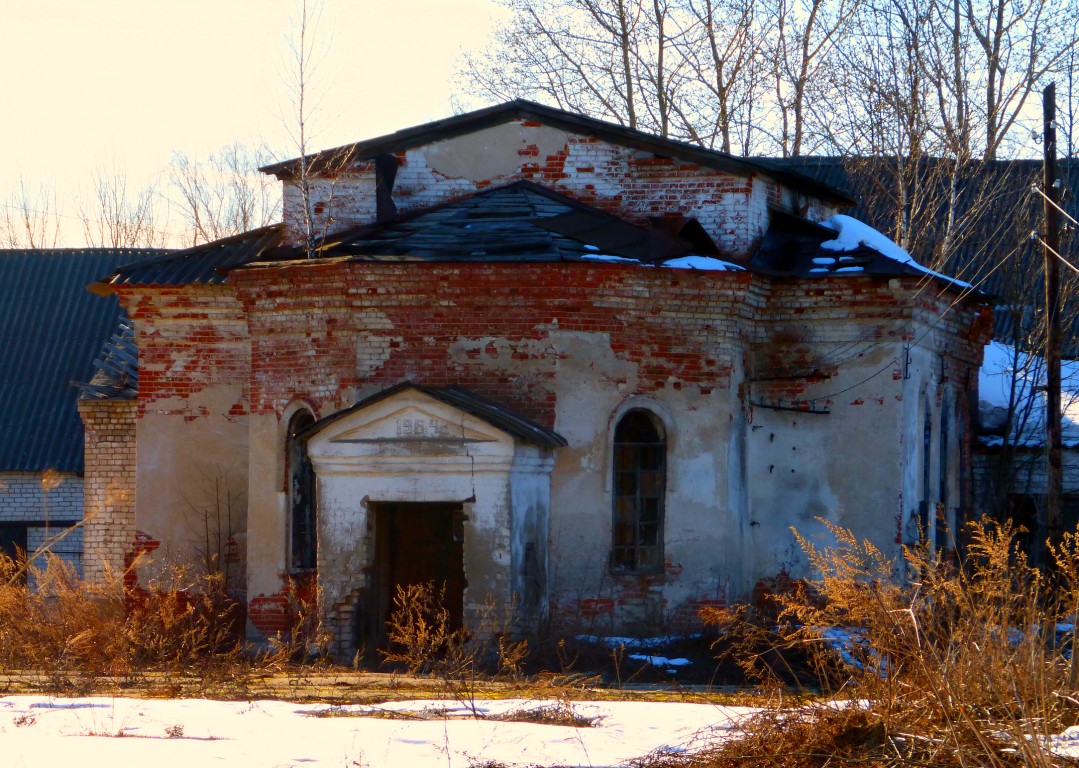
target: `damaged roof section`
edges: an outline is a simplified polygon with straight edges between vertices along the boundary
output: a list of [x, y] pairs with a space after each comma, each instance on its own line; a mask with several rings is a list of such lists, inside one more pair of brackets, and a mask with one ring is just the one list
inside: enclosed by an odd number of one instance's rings
[[772, 209], [769, 228], [749, 264], [749, 270], [775, 277], [813, 278], [852, 275], [862, 275], [878, 277], [906, 276], [937, 279], [953, 288], [982, 295], [968, 284], [919, 265], [909, 254], [882, 234], [861, 222], [848, 216], [835, 216], [823, 223], [817, 223], [779, 209]]
[[[385, 222], [365, 225], [332, 235], [318, 244], [318, 258], [353, 261], [396, 262], [608, 262], [716, 271], [743, 270], [775, 277], [814, 278], [853, 275], [881, 277], [906, 276], [938, 280], [957, 290], [973, 291], [970, 285], [920, 266], [908, 254], [877, 231], [852, 218], [840, 215], [820, 224], [777, 208], [771, 209], [769, 226], [748, 264], [723, 261], [720, 250], [697, 220], [680, 215], [651, 217], [642, 224], [631, 222], [525, 179], [499, 187], [493, 187]], [[307, 258], [303, 246], [280, 246], [283, 225], [274, 225], [125, 267], [90, 288], [104, 294], [117, 285], [173, 286], [195, 283], [224, 284], [231, 269], [295, 263]]]
[[[329, 237], [319, 248], [319, 257], [380, 261], [578, 261], [608, 256], [648, 263], [689, 255], [695, 251], [694, 243], [675, 234], [652, 226], [639, 226], [528, 181], [520, 181], [501, 187], [493, 188], [389, 222], [347, 231]], [[302, 248], [273, 251], [274, 258], [302, 258]]]
[[95, 373], [89, 382], [74, 382], [75, 386], [82, 391], [81, 399], [136, 399], [138, 391], [138, 355], [133, 325], [122, 313], [118, 320], [116, 331], [105, 344], [99, 356], [94, 362]]
[[352, 406], [330, 415], [316, 422], [300, 436], [306, 440], [333, 423], [347, 416], [407, 390], [415, 390], [484, 421], [520, 441], [548, 448], [564, 447], [569, 443], [561, 435], [494, 402], [486, 399], [469, 390], [459, 387], [434, 388], [414, 384], [407, 381], [383, 390], [358, 402]]

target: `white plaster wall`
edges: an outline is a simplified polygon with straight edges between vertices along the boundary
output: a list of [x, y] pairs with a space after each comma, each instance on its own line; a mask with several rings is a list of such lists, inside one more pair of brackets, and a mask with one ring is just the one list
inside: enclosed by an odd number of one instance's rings
[[[466, 621], [474, 621], [489, 605], [507, 616], [524, 587], [522, 577], [524, 548], [529, 540], [545, 543], [551, 460], [548, 450], [516, 444], [513, 438], [483, 422], [411, 389], [330, 423], [310, 439], [307, 450], [318, 476], [319, 530], [318, 566], [324, 613], [332, 614], [353, 598], [357, 590], [368, 587], [374, 544], [369, 504], [380, 502], [464, 502], [465, 520], [463, 551], [466, 586], [464, 601]], [[450, 429], [437, 437], [408, 439], [395, 438], [394, 424], [404, 419], [440, 423]], [[538, 598], [542, 607], [546, 599], [546, 585], [541, 583]]]
[[[650, 411], [663, 425], [667, 439], [667, 471], [664, 551], [668, 572], [655, 578], [650, 597], [637, 599], [615, 619], [641, 629], [666, 620], [667, 614], [684, 601], [701, 597], [726, 600], [732, 585], [740, 580], [744, 500], [742, 444], [737, 435], [742, 422], [736, 389], [716, 388], [704, 395], [695, 387], [671, 387], [645, 397], [631, 395], [637, 387], [636, 365], [613, 359], [607, 338], [598, 335], [576, 339], [576, 347], [561, 359], [556, 383], [557, 405], [555, 429], [569, 441], [569, 446], [559, 450], [553, 480], [550, 560], [552, 592], [564, 606], [593, 598], [621, 599], [626, 589], [636, 589], [636, 576], [611, 572], [608, 560], [611, 548], [613, 511], [612, 480], [614, 427], [622, 414], [635, 407]], [[594, 370], [606, 371], [603, 382], [597, 385]]]
[[[236, 540], [240, 554], [246, 551], [248, 467], [248, 428], [245, 418], [209, 415], [192, 418], [150, 413], [140, 418], [137, 424], [136, 528], [162, 544], [150, 557], [155, 567], [179, 563], [201, 563], [209, 541], [211, 552], [224, 548], [230, 535]], [[230, 583], [238, 596], [244, 592], [245, 566], [242, 560], [228, 563]], [[239, 394], [230, 387], [221, 387], [231, 392], [222, 393], [227, 402], [235, 402]]]

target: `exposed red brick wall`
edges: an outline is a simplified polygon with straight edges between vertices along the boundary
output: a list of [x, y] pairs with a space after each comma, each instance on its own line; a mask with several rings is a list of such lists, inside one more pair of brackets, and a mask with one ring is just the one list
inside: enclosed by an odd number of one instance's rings
[[252, 345], [251, 407], [254, 412], [278, 412], [297, 396], [325, 402], [358, 385], [393, 385], [405, 380], [431, 386], [460, 385], [513, 407], [548, 426], [553, 425], [555, 404], [554, 377], [566, 353], [548, 338], [553, 331], [609, 334], [614, 355], [637, 364], [640, 392], [672, 387], [730, 387], [733, 349], [742, 332], [738, 308], [750, 279], [746, 272], [708, 272], [585, 264], [442, 264], [332, 263], [234, 273], [233, 278], [251, 323]]
[[139, 350], [139, 383], [138, 414], [140, 418], [150, 411], [161, 414], [181, 415], [190, 420], [209, 415], [205, 408], [187, 399], [210, 386], [236, 385], [241, 393], [226, 414], [231, 417], [243, 416], [247, 413], [246, 390], [250, 372], [250, 348], [247, 324], [240, 305], [228, 285], [190, 285], [181, 287], [133, 288], [124, 286], [118, 290], [119, 297], [135, 323]]
[[[560, 146], [539, 146], [558, 133], [541, 136], [537, 124], [527, 120], [493, 129], [499, 135], [491, 141], [509, 143], [508, 136], [518, 141], [517, 162], [501, 168], [499, 175], [488, 178], [467, 178], [441, 173], [433, 145], [416, 147], [396, 154], [399, 166], [393, 191], [394, 199], [401, 213], [427, 208], [469, 195], [479, 190], [524, 179], [534, 181], [583, 202], [633, 221], [643, 222], [650, 216], [679, 213], [696, 218], [729, 257], [747, 256], [767, 225], [768, 205], [785, 206], [784, 189], [777, 181], [759, 174], [735, 174], [609, 142], [587, 135], [567, 134]], [[375, 215], [375, 173], [370, 164], [363, 164], [346, 171], [318, 177], [311, 182], [310, 198], [315, 211], [315, 231], [335, 231], [372, 222]], [[295, 183], [284, 185], [284, 221], [288, 240], [302, 243], [302, 198]], [[838, 211], [833, 204], [802, 195], [798, 197], [805, 212], [821, 220]], [[468, 137], [447, 142], [474, 140]]]
[[296, 627], [306, 632], [308, 637], [313, 639], [317, 617], [317, 606], [318, 592], [316, 580], [313, 573], [300, 576], [281, 575], [282, 589], [271, 595], [261, 594], [251, 599], [247, 611], [247, 616], [253, 626], [262, 634], [269, 637], [290, 632]]
[[[408, 380], [431, 386], [463, 385], [548, 426], [554, 426], [557, 403], [555, 387], [560, 365], [590, 365], [559, 344], [559, 334], [606, 334], [615, 358], [635, 364], [638, 395], [669, 388], [730, 389], [735, 368], [745, 362], [748, 377], [807, 368], [820, 353], [855, 340], [898, 346], [913, 342], [936, 351], [944, 360], [944, 377], [968, 389], [988, 330], [976, 304], [951, 306], [956, 296], [920, 288], [917, 278], [888, 280], [854, 277], [775, 281], [743, 272], [700, 272], [611, 264], [563, 263], [349, 263], [338, 260], [234, 271], [227, 286], [192, 286], [185, 289], [124, 289], [124, 298], [136, 321], [144, 370], [140, 383], [139, 410], [199, 419], [197, 392], [226, 383], [240, 394], [224, 415], [238, 419], [249, 413], [281, 415], [288, 403], [303, 397], [323, 415], [352, 404], [356, 396]], [[726, 595], [697, 593], [673, 563], [661, 575], [610, 577], [596, 594], [554, 597], [553, 616], [644, 625], [651, 620], [690, 625], [701, 607], [725, 604]], [[288, 630], [294, 620], [290, 588], [250, 600], [250, 623], [266, 635]], [[829, 391], [828, 369], [821, 376], [755, 384], [754, 398], [810, 402], [814, 392]], [[597, 370], [592, 376], [598, 387], [611, 383], [614, 370]]]

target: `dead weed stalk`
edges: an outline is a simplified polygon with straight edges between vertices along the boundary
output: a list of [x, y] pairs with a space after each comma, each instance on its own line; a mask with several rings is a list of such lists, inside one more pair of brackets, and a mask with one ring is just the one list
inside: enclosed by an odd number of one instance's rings
[[[1079, 597], [1079, 539], [1068, 534], [1059, 548], [1051, 548], [1054, 563], [1048, 578], [1027, 562], [1012, 526], [984, 520], [970, 527], [967, 557], [958, 564], [927, 547], [907, 548], [901, 560], [887, 558], [879, 549], [842, 528], [827, 523], [835, 543], [822, 549], [798, 536], [817, 578], [775, 597], [775, 613], [746, 634], [753, 644], [742, 663], [756, 674], [774, 679], [794, 671], [775, 660], [804, 654], [821, 690], [834, 694], [827, 704], [774, 709], [744, 724], [744, 736], [695, 755], [661, 761], [663, 765], [800, 767], [829, 765], [1026, 767], [1079, 764], [1050, 753], [1048, 737], [1079, 720], [1071, 637]], [[715, 622], [753, 624], [745, 615], [717, 612], [708, 617]]]

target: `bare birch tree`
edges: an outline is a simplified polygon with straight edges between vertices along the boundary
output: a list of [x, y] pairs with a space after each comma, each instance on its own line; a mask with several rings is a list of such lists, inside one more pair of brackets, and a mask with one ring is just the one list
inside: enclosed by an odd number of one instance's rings
[[696, 143], [725, 152], [748, 155], [758, 149], [753, 117], [759, 117], [766, 71], [763, 45], [765, 39], [759, 4], [753, 0], [689, 0], [685, 6], [689, 20], [686, 32], [676, 46], [687, 73], [687, 82], [681, 92], [683, 99], [671, 107], [680, 118], [687, 138]]
[[[862, 5], [862, 0], [766, 0], [767, 56], [772, 65], [771, 78], [774, 95], [774, 138], [782, 157], [792, 157], [819, 150], [820, 126], [828, 124], [835, 100], [845, 96], [820, 87], [828, 82], [826, 75], [830, 68], [842, 66], [841, 58], [834, 55], [838, 44], [850, 29]], [[816, 125], [812, 124], [812, 109], [816, 114]]]

